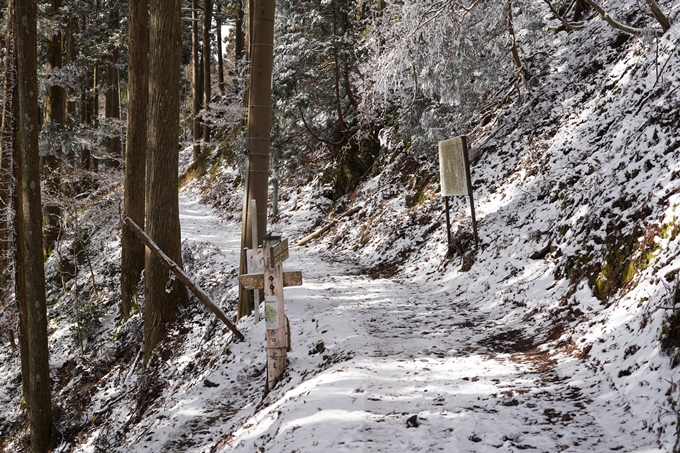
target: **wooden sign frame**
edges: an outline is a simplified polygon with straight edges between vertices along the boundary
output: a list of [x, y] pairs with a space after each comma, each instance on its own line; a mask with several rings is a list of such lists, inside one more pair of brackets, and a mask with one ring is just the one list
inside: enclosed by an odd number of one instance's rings
[[[470, 204], [472, 225], [476, 249], [479, 245], [479, 240], [474, 205], [473, 187], [472, 184], [470, 166], [466, 136], [460, 136], [448, 140], [439, 142], [440, 174], [441, 195], [444, 199], [447, 227], [448, 255], [452, 254], [452, 240], [449, 210], [448, 197], [456, 195], [468, 195]], [[446, 153], [461, 153], [462, 160], [463, 168], [457, 167], [451, 163], [454, 159], [447, 159]], [[460, 180], [463, 171], [465, 176], [464, 187]], [[449, 181], [448, 178], [455, 178]]]

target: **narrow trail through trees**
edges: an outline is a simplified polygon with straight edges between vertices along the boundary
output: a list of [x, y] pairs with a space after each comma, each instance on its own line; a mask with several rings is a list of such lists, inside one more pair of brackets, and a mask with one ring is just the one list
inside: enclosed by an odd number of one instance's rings
[[[216, 451], [247, 451], [253, 445], [314, 445], [316, 451], [349, 451], [363, 445], [365, 451], [401, 451], [405, 448], [423, 448], [427, 451], [497, 451], [498, 447], [544, 451], [594, 451], [655, 445], [655, 437], [628, 419], [625, 404], [608, 382], [587, 381], [594, 376], [584, 363], [561, 350], [548, 350], [520, 329], [514, 329], [481, 303], [486, 296], [482, 288], [470, 288], [463, 293], [450, 294], [445, 287], [400, 278], [375, 280], [361, 274], [348, 263], [339, 263], [314, 246], [292, 248], [288, 268], [303, 270], [304, 287], [286, 289], [286, 310], [291, 322], [293, 350], [287, 375], [280, 386], [263, 399], [240, 408], [230, 406], [232, 437]], [[238, 267], [239, 225], [223, 222], [187, 192], [179, 196], [184, 245], [209, 242], [218, 247], [225, 266]], [[246, 319], [244, 333], [257, 346], [264, 341], [264, 326]], [[261, 385], [258, 377], [250, 384], [239, 380], [241, 385]], [[604, 410], [609, 414], [605, 420], [597, 415]]]

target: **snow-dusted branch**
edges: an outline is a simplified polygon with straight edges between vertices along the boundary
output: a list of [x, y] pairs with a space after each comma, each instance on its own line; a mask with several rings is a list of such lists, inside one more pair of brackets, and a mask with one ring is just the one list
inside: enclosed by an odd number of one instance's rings
[[655, 0], [646, 0], [646, 1], [650, 8], [654, 16], [661, 26], [664, 32], [668, 31], [670, 28], [670, 23], [668, 18], [664, 14]]
[[657, 36], [663, 35], [665, 30], [664, 31], [660, 31], [647, 28], [636, 28], [628, 26], [617, 21], [613, 18], [597, 3], [593, 0], [585, 0], [591, 7], [597, 11], [600, 15], [611, 27], [636, 36], [645, 35], [651, 33]]
[[551, 2], [550, 0], [543, 0], [547, 4], [551, 11], [555, 16], [567, 29], [572, 30], [581, 30], [584, 26], [584, 22], [578, 22], [572, 23], [567, 21], [564, 17], [560, 15], [558, 11]]

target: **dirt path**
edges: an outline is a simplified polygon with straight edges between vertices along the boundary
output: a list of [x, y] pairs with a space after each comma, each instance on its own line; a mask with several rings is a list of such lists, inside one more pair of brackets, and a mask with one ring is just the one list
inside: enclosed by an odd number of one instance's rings
[[[270, 451], [357, 451], [384, 452], [407, 451], [488, 452], [528, 450], [543, 451], [654, 451], [654, 438], [627, 424], [626, 409], [615, 392], [601, 393], [607, 384], [588, 382], [592, 375], [577, 359], [540, 350], [529, 332], [505, 325], [499, 315], [484, 304], [485, 290], [480, 286], [455, 297], [440, 285], [395, 279], [374, 279], [361, 275], [350, 265], [331, 262], [315, 247], [293, 248], [286, 269], [303, 269], [304, 287], [286, 289], [286, 309], [291, 323], [293, 347], [287, 375], [279, 386], [255, 407], [244, 400], [240, 410], [236, 401], [229, 405], [231, 433], [227, 441], [218, 442], [213, 451], [252, 451], [253, 446]], [[238, 245], [235, 225], [220, 223], [205, 207], [185, 198], [181, 203], [183, 234], [194, 244], [208, 242], [218, 247], [223, 265], [236, 266]], [[243, 374], [263, 367], [263, 354], [234, 348], [245, 368], [224, 368], [221, 374], [243, 373], [231, 380], [250, 390], [262, 384], [263, 376], [243, 381]], [[244, 321], [243, 330], [261, 349], [264, 331], [250, 319]], [[231, 390], [233, 399], [241, 399]]]

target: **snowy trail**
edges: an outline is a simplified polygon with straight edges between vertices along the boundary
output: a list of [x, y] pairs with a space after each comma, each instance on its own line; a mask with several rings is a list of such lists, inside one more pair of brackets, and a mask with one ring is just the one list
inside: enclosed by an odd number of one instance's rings
[[[600, 399], [593, 390], [582, 390], [592, 374], [573, 359], [560, 369], [549, 354], [531, 346], [522, 347], [522, 332], [503, 331], [503, 325], [491, 316], [491, 312], [477, 307], [484, 294], [473, 290], [457, 298], [435, 286], [407, 280], [374, 279], [357, 274], [351, 265], [327, 261], [317, 247], [293, 248], [284, 269], [302, 269], [304, 286], [286, 289], [286, 311], [291, 323], [293, 352], [289, 354], [288, 377], [260, 405], [246, 404], [238, 408], [238, 388], [205, 397], [207, 406], [228, 405], [230, 434], [220, 430], [221, 439], [212, 451], [252, 451], [263, 446], [267, 452], [313, 451], [319, 452], [344, 451], [387, 452], [407, 451], [488, 452], [534, 449], [538, 451], [657, 451], [653, 435], [641, 433], [638, 427], [628, 426], [626, 411], [614, 390]], [[211, 269], [237, 266], [240, 226], [219, 221], [209, 208], [196, 202], [192, 194], [183, 192], [180, 203], [183, 237], [187, 244], [210, 243], [219, 248]], [[251, 317], [240, 324], [249, 341], [233, 348], [242, 367], [226, 364], [208, 378], [241, 383], [239, 389], [252, 385], [241, 374], [264, 364], [264, 324], [253, 325]], [[407, 420], [415, 415], [419, 426], [407, 427]], [[256, 371], [258, 390], [263, 381]], [[192, 451], [211, 451], [205, 446]]]

